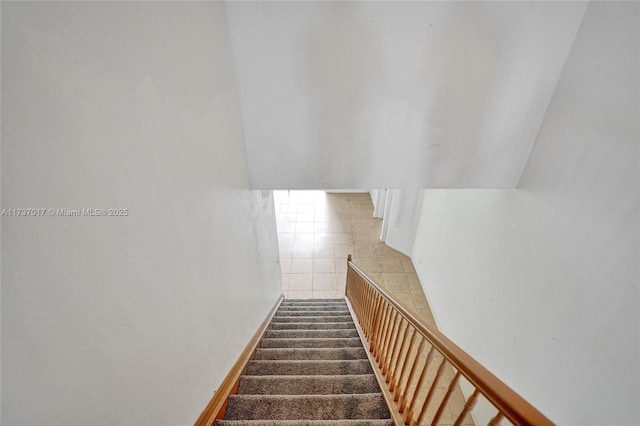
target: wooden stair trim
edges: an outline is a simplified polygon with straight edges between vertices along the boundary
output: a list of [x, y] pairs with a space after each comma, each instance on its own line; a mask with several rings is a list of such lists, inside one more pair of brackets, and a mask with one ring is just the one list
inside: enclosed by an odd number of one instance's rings
[[261, 340], [274, 316], [284, 299], [284, 295], [280, 295], [276, 302], [267, 315], [265, 319], [260, 325], [234, 365], [224, 379], [206, 407], [194, 424], [194, 426], [211, 426], [216, 420], [220, 420], [224, 417], [229, 397], [237, 392], [240, 377], [246, 368], [246, 366], [253, 356], [256, 348]]

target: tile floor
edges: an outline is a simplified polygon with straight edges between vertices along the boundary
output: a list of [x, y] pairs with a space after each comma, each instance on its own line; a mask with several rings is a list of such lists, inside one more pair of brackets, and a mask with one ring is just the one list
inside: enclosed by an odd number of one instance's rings
[[[283, 285], [283, 291], [286, 298], [342, 298], [345, 292], [347, 254], [352, 254], [354, 263], [380, 286], [390, 293], [429, 323], [435, 325], [432, 313], [410, 258], [390, 248], [379, 239], [382, 221], [373, 217], [373, 205], [369, 193], [326, 193], [322, 191], [274, 191]], [[465, 401], [458, 386], [439, 424], [444, 426], [453, 424]], [[446, 385], [451, 380], [442, 380], [436, 391], [438, 401], [446, 391]], [[438, 356], [429, 371], [430, 376], [435, 374], [435, 366], [439, 363]], [[420, 356], [419, 368], [425, 363], [425, 353]], [[463, 425], [473, 425], [473, 421], [467, 416]], [[453, 376], [453, 370], [447, 369], [444, 376]], [[410, 354], [409, 359], [415, 358], [416, 354]]]
[[326, 193], [322, 191], [274, 191], [284, 295], [288, 298], [336, 298], [344, 296], [345, 290], [347, 254], [352, 254], [354, 263], [373, 280], [430, 323], [434, 324], [432, 314], [410, 258], [390, 248], [379, 239], [382, 220], [373, 217], [373, 205], [369, 193]]

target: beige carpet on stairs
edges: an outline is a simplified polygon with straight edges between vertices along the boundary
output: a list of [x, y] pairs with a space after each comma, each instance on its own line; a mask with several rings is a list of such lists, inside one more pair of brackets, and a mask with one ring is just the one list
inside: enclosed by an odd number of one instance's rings
[[215, 421], [217, 426], [291, 426], [296, 425], [323, 426], [327, 425], [344, 426], [393, 426], [388, 409], [350, 315], [344, 299], [307, 299], [303, 300], [285, 300], [277, 311], [244, 375], [240, 379], [238, 393], [230, 397], [224, 420]]

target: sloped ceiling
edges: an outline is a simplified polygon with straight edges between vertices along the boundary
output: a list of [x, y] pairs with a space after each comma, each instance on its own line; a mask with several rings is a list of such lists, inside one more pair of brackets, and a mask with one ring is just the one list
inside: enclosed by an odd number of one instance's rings
[[330, 189], [335, 188], [507, 188], [516, 187], [587, 4], [579, 2], [233, 2], [226, 4], [233, 61], [251, 180], [254, 188]]

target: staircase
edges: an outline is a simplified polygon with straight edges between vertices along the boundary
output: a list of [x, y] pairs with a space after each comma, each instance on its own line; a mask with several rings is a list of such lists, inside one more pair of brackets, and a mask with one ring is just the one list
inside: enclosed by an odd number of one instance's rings
[[393, 422], [344, 299], [310, 299], [306, 300], [285, 300], [278, 309], [245, 372], [240, 378], [237, 394], [230, 395], [224, 419], [215, 421], [217, 426], [287, 426], [296, 425], [323, 426], [327, 425], [344, 426], [392, 426]]

